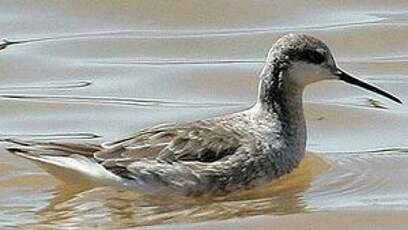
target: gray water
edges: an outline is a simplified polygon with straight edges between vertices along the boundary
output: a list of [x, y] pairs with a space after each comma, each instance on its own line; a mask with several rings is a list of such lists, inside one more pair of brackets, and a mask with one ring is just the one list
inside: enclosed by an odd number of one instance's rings
[[[0, 36], [14, 42], [0, 50], [0, 137], [12, 137], [98, 143], [124, 136], [151, 125], [166, 122], [193, 120], [241, 110], [251, 105], [255, 100], [257, 80], [266, 52], [280, 35], [290, 32], [311, 33], [328, 43], [344, 70], [398, 95], [404, 102], [407, 95], [408, 49], [408, 4], [404, 1], [385, 2], [381, 1], [317, 1], [313, 2], [283, 1], [181, 1], [163, 2], [141, 1], [85, 1], [54, 2], [46, 1], [0, 1]], [[158, 198], [110, 187], [90, 188], [82, 184], [59, 182], [35, 165], [1, 150], [0, 161], [0, 226], [34, 228], [65, 228], [74, 229], [98, 227], [104, 229], [173, 223], [186, 223], [264, 215], [286, 218], [304, 213], [319, 215], [327, 211], [340, 212], [351, 210], [404, 212], [408, 210], [407, 184], [408, 180], [406, 130], [408, 118], [406, 105], [401, 106], [365, 91], [337, 82], [324, 82], [308, 87], [306, 91], [306, 112], [309, 136], [307, 156], [297, 171], [286, 177], [262, 188], [229, 196], [204, 199], [191, 199], [176, 197]]]

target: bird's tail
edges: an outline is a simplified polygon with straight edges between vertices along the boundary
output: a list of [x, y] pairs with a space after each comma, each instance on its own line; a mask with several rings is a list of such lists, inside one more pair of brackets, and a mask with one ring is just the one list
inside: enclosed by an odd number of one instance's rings
[[103, 149], [101, 146], [89, 144], [78, 144], [38, 141], [15, 139], [4, 139], [4, 141], [15, 145], [12, 147], [6, 148], [6, 150], [18, 156], [31, 160], [52, 175], [61, 180], [66, 182], [75, 183], [91, 182], [99, 184], [111, 184], [120, 179], [117, 176], [108, 171], [94, 160], [93, 155], [94, 153]]

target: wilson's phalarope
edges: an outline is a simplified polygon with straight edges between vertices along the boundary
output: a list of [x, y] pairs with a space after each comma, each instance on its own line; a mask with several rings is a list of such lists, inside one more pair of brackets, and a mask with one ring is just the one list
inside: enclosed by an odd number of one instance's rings
[[280, 38], [270, 50], [260, 77], [258, 99], [255, 105], [247, 110], [219, 117], [191, 122], [159, 125], [139, 131], [134, 135], [112, 142], [100, 145], [74, 144], [66, 144], [51, 142], [23, 141], [12, 139], [7, 140], [20, 146], [7, 149], [16, 154], [42, 164], [48, 170], [61, 176], [75, 172], [82, 176], [103, 184], [116, 184], [150, 193], [175, 192], [187, 195], [220, 194], [261, 185], [292, 171], [303, 157], [306, 144], [306, 127], [303, 113], [302, 96], [304, 87], [316, 81], [338, 79], [365, 88], [400, 103], [399, 99], [380, 89], [354, 78], [338, 68], [328, 47], [321, 41], [311, 36], [300, 34], [290, 34]]

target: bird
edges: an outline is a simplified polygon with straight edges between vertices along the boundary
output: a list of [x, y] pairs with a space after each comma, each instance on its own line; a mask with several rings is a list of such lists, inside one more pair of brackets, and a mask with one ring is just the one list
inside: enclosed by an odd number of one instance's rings
[[356, 78], [339, 68], [331, 52], [325, 43], [312, 35], [291, 33], [281, 36], [269, 50], [262, 70], [259, 75], [258, 94], [256, 102], [248, 108], [237, 112], [200, 120], [162, 124], [143, 129], [132, 135], [112, 141], [99, 144], [75, 143], [64, 143], [49, 141], [24, 140], [10, 138], [6, 140], [14, 146], [6, 148], [9, 152], [36, 162], [49, 172], [58, 177], [69, 175], [75, 179], [86, 179], [99, 184], [120, 186], [128, 189], [150, 194], [180, 194], [186, 196], [222, 195], [263, 185], [275, 180], [296, 168], [305, 154], [307, 134], [303, 108], [303, 94], [305, 87], [313, 83], [325, 80], [340, 80], [366, 89], [402, 104], [400, 99], [381, 89]]

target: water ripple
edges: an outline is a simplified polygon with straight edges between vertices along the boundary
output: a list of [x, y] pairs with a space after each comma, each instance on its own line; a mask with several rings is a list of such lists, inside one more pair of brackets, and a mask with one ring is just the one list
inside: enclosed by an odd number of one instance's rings
[[9, 44], [10, 46], [10, 42], [9, 41], [4, 39], [0, 39], [0, 50], [5, 49]]
[[46, 90], [65, 89], [82, 88], [90, 86], [93, 83], [90, 81], [83, 80], [81, 81], [68, 81], [52, 82], [48, 82], [41, 84], [30, 85], [14, 86], [10, 86], [0, 87], [0, 91], [12, 91], [39, 90]]
[[102, 32], [72, 34], [35, 38], [29, 38], [12, 41], [2, 40], [8, 42], [4, 47], [0, 44], [0, 48], [4, 48], [8, 45], [38, 42], [54, 41], [72, 39], [98, 37], [115, 37], [119, 35], [134, 38], [166, 38], [170, 39], [177, 38], [192, 38], [215, 37], [223, 37], [247, 35], [254, 35], [272, 33], [282, 33], [296, 31], [308, 31], [317, 30], [332, 29], [373, 24], [384, 22], [386, 18], [373, 14], [365, 14], [362, 12], [361, 14], [367, 16], [363, 19], [347, 22], [342, 22], [314, 25], [279, 26], [267, 27], [255, 27], [240, 29], [218, 29], [184, 30], [173, 29], [171, 30], [166, 30], [160, 29], [156, 30], [152, 29], [148, 30], [143, 29], [137, 30], [100, 31]]
[[[305, 194], [305, 198], [310, 207], [320, 210], [328, 210], [342, 208], [367, 208], [393, 206], [397, 198], [401, 208], [408, 208], [408, 197], [405, 191], [405, 187], [408, 170], [399, 170], [395, 173], [394, 169], [399, 169], [408, 163], [408, 157], [407, 150], [393, 149], [386, 150], [380, 150], [351, 153], [331, 153], [328, 158], [331, 165], [330, 171], [316, 180], [313, 187]], [[397, 172], [399, 176], [395, 177]]]
[[102, 104], [122, 106], [129, 106], [152, 107], [185, 107], [192, 108], [190, 107], [199, 108], [222, 107], [235, 107], [244, 105], [246, 103], [236, 102], [186, 102], [165, 100], [155, 99], [131, 98], [124, 98], [102, 97], [93, 97], [71, 96], [40, 95], [20, 95], [4, 94], [0, 94], [0, 98], [4, 99], [19, 100], [35, 101], [44, 102], [67, 103], [77, 103], [98, 104]]
[[100, 138], [101, 136], [97, 134], [93, 133], [79, 132], [75, 133], [58, 133], [38, 134], [4, 134], [0, 133], [0, 141], [11, 138], [23, 139], [42, 140], [57, 140], [61, 139], [65, 140], [70, 139], [93, 139]]
[[240, 59], [226, 59], [222, 60], [122, 60], [118, 61], [114, 60], [104, 61], [95, 61], [91, 63], [95, 63], [100, 64], [107, 65], [105, 64], [116, 65], [147, 65], [154, 66], [177, 65], [217, 65], [240, 64], [263, 64], [265, 60], [259, 59], [248, 60]]

